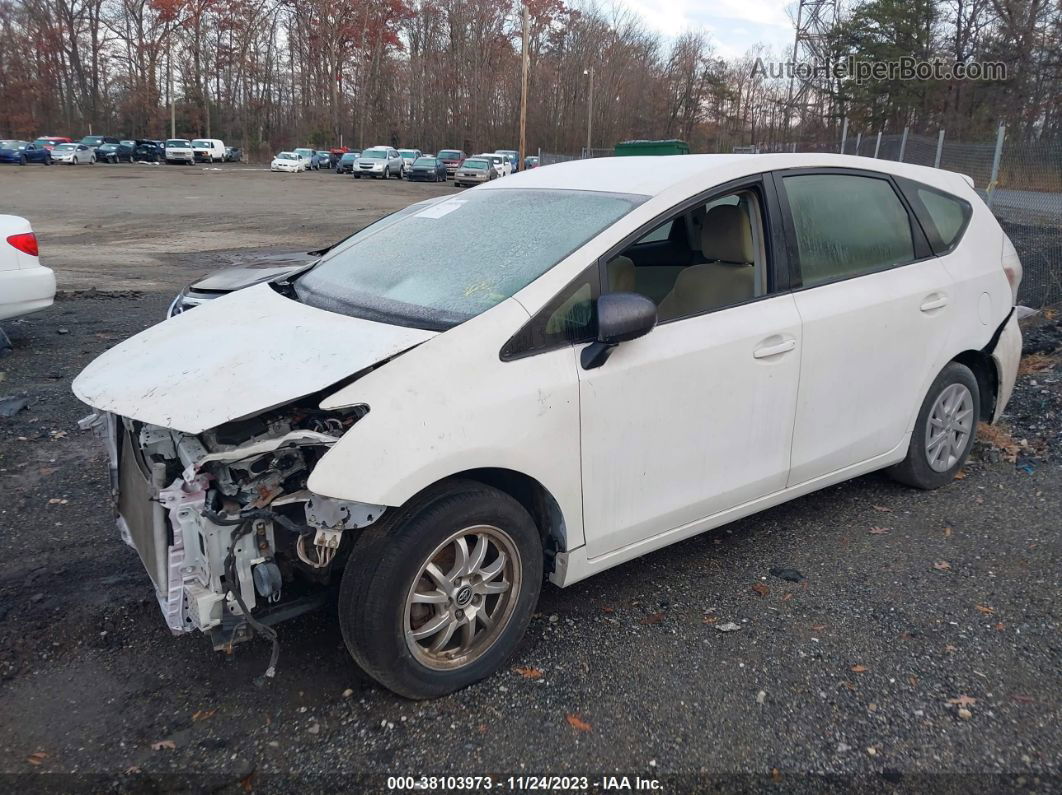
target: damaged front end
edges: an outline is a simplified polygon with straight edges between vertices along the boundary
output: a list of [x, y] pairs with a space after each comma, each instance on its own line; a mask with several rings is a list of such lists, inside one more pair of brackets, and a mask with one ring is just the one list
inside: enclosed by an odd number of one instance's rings
[[323, 497], [306, 490], [307, 478], [320, 459], [368, 409], [359, 405], [343, 412], [322, 412], [311, 402], [291, 404], [251, 419], [235, 420], [199, 434], [186, 433], [102, 412], [91, 415], [80, 423], [103, 437], [109, 451], [112, 492], [122, 539], [137, 551], [153, 582], [166, 623], [175, 634], [199, 630], [209, 634], [216, 649], [227, 649], [257, 632], [276, 642], [269, 625], [322, 605], [358, 531], [376, 521], [385, 507]]

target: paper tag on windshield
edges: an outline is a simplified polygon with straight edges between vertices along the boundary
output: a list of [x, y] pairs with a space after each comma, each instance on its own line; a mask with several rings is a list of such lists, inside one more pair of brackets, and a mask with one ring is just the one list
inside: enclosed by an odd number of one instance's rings
[[465, 200], [448, 200], [432, 206], [418, 213], [413, 217], [429, 218], [436, 219], [441, 218], [458, 209], [465, 203]]

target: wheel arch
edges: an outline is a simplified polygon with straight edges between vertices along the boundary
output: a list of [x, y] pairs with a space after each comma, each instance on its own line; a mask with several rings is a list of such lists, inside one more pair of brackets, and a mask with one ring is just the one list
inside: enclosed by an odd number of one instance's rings
[[978, 383], [979, 395], [978, 418], [982, 421], [991, 422], [993, 417], [999, 388], [999, 375], [995, 364], [989, 354], [983, 351], [973, 350], [966, 350], [954, 357], [951, 361], [962, 364], [972, 371]]
[[436, 488], [447, 481], [458, 479], [476, 481], [496, 489], [510, 496], [528, 511], [539, 530], [546, 558], [545, 563], [547, 572], [552, 571], [552, 556], [559, 551], [567, 551], [567, 533], [563, 513], [558, 501], [540, 481], [524, 473], [511, 469], [495, 467], [481, 467], [454, 473], [427, 488]]

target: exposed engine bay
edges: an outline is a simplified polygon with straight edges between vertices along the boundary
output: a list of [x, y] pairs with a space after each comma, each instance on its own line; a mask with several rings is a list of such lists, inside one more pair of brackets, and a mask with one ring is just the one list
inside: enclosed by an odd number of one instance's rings
[[309, 474], [332, 445], [368, 410], [361, 405], [342, 412], [322, 412], [312, 399], [278, 408], [252, 418], [232, 421], [196, 435], [109, 414], [95, 413], [81, 422], [104, 438], [109, 450], [113, 497], [123, 540], [137, 550], [152, 579], [167, 625], [175, 633], [199, 630], [209, 633], [216, 649], [226, 649], [256, 633], [274, 641], [274, 656], [266, 675], [272, 675], [276, 660], [276, 636], [269, 624], [321, 605], [348, 555], [356, 532], [378, 520], [385, 507], [324, 497], [306, 490]]

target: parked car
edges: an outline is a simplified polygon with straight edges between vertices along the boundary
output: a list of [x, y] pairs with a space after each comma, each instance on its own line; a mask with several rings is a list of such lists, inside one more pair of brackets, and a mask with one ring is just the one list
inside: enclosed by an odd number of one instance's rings
[[355, 178], [363, 176], [371, 176], [377, 178], [387, 179], [394, 176], [400, 179], [402, 175], [403, 161], [395, 148], [381, 146], [374, 146], [363, 151], [359, 157], [356, 168], [353, 173]]
[[443, 160], [447, 170], [447, 175], [452, 178], [467, 156], [462, 150], [445, 149], [439, 151], [436, 156], [440, 159]]
[[33, 142], [36, 146], [44, 148], [50, 151], [57, 145], [61, 143], [69, 143], [73, 140], [67, 137], [55, 136], [43, 136], [38, 138]]
[[123, 161], [131, 163], [135, 160], [135, 151], [134, 146], [126, 143], [105, 143], [96, 148], [96, 156], [98, 161], [115, 164]]
[[227, 162], [242, 162], [243, 157], [242, 148], [230, 146], [225, 148], [224, 161]]
[[353, 151], [342, 154], [334, 167], [337, 174], [352, 173], [360, 155], [359, 151]]
[[498, 173], [494, 166], [489, 159], [480, 157], [470, 157], [465, 160], [454, 175], [454, 183], [456, 187], [467, 187], [494, 180], [498, 177]]
[[540, 163], [540, 158], [537, 156], [529, 156], [525, 157], [524, 164], [524, 169], [531, 169], [539, 167]]
[[164, 146], [165, 163], [170, 164], [179, 163], [194, 164], [195, 160], [194, 152], [190, 139], [167, 139]]
[[496, 154], [504, 155], [509, 159], [511, 167], [511, 173], [516, 173], [519, 169], [519, 152], [516, 150], [496, 150]]
[[310, 148], [298, 148], [293, 151], [299, 155], [306, 161], [307, 169], [318, 170], [323, 166], [326, 168], [330, 168], [328, 153]]
[[85, 163], [91, 164], [95, 164], [96, 160], [96, 155], [95, 150], [84, 144], [80, 143], [63, 143], [55, 146], [51, 152], [53, 162], [58, 163], [68, 163], [72, 165], [77, 165]]
[[219, 139], [209, 139], [201, 138], [192, 140], [193, 157], [196, 161], [212, 163], [217, 162], [223, 162], [225, 158], [226, 148], [224, 142]]
[[20, 140], [0, 140], [0, 163], [13, 163], [24, 166], [28, 163], [41, 163], [47, 165], [52, 165], [52, 156], [50, 151], [33, 143]]
[[439, 158], [432, 156], [423, 156], [416, 159], [407, 177], [410, 181], [418, 181], [445, 182], [447, 179], [446, 167], [444, 162]]
[[421, 157], [423, 153], [418, 149], [400, 149], [398, 152], [403, 161], [403, 176], [408, 176], [414, 162], [417, 158]]
[[343, 146], [341, 147], [335, 147], [328, 150], [330, 166], [331, 168], [335, 168], [342, 156], [351, 151], [348, 147]]
[[109, 136], [90, 135], [82, 138], [81, 143], [95, 150], [104, 143], [119, 143], [120, 141], [117, 137]]
[[[106, 441], [122, 536], [138, 551], [172, 632], [207, 631], [218, 650], [255, 632], [275, 641], [268, 624], [320, 605], [338, 581], [338, 619], [346, 645], [362, 671], [411, 699], [441, 696], [504, 667], [531, 620], [544, 576], [563, 587], [657, 549], [817, 490], [883, 468], [902, 483], [927, 489], [953, 484], [973, 444], [976, 422], [998, 420], [1013, 389], [1022, 344], [1014, 307], [1023, 270], [1013, 246], [967, 178], [947, 171], [846, 155], [779, 154], [572, 161], [415, 204], [366, 227], [284, 282], [248, 287], [171, 318], [104, 352], [74, 380], [73, 391], [96, 411], [84, 421]], [[485, 247], [482, 231], [507, 230]]]
[[512, 164], [504, 154], [492, 153], [475, 155], [476, 158], [489, 160], [497, 173], [498, 176], [509, 176], [512, 172]]
[[165, 150], [163, 145], [157, 142], [150, 140], [139, 140], [134, 151], [134, 156], [137, 161], [155, 163], [159, 163], [165, 161]]
[[[6, 320], [43, 309], [52, 305], [56, 289], [55, 277], [52, 270], [41, 265], [39, 258], [38, 241], [28, 220], [14, 215], [0, 215], [0, 320]], [[11, 347], [6, 335], [0, 329], [0, 350]]]
[[307, 171], [309, 167], [308, 162], [303, 156], [296, 151], [282, 151], [271, 161], [270, 168], [271, 171], [296, 173]]

